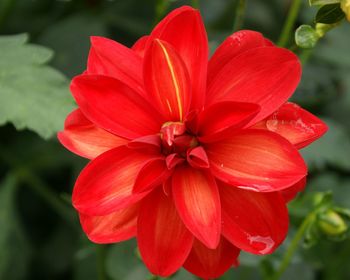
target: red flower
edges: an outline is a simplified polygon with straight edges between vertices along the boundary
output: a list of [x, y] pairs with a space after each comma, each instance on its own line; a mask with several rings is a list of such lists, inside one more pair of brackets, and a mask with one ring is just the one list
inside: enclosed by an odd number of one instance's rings
[[62, 144], [74, 153], [92, 159], [79, 176], [73, 191], [73, 205], [79, 211], [82, 227], [90, 239], [97, 243], [113, 243], [136, 237], [141, 255], [146, 265], [153, 274], [168, 276], [183, 266], [192, 273], [204, 278], [216, 278], [236, 263], [240, 249], [256, 254], [272, 253], [285, 238], [288, 227], [288, 215], [286, 205], [304, 186], [307, 169], [298, 150], [321, 136], [328, 129], [322, 121], [293, 103], [286, 103], [300, 80], [301, 68], [297, 57], [290, 51], [276, 47], [259, 33], [251, 31], [241, 31], [233, 34], [222, 43], [208, 62], [208, 46], [206, 33], [199, 12], [189, 7], [182, 7], [169, 14], [149, 35], [142, 38], [130, 49], [106, 38], [93, 37], [86, 73], [73, 78], [71, 90], [79, 108], [68, 116], [64, 130], [58, 136]]

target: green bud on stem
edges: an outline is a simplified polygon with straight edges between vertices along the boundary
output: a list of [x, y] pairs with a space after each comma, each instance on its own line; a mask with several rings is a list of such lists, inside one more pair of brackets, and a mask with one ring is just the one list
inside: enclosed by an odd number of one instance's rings
[[318, 225], [321, 231], [325, 234], [330, 237], [334, 237], [339, 236], [343, 234], [347, 231], [348, 227], [343, 218], [338, 213], [331, 209], [329, 209], [323, 213], [319, 214], [318, 219]]

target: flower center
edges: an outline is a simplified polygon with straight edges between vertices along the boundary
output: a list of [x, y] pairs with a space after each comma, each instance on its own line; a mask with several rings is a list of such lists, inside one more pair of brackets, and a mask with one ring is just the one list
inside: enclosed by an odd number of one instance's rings
[[208, 159], [203, 147], [201, 147], [195, 135], [191, 134], [186, 128], [185, 124], [181, 122], [165, 122], [161, 128], [160, 134], [161, 140], [161, 149], [162, 153], [166, 156], [166, 160], [169, 168], [171, 168], [177, 165], [186, 161], [192, 166], [196, 168], [208, 168], [209, 166]]
[[185, 124], [181, 122], [165, 122], [162, 127], [160, 134], [162, 145], [162, 154], [167, 155], [175, 153], [182, 157], [186, 158], [188, 150], [197, 147], [199, 144], [195, 136], [192, 135], [187, 132]]

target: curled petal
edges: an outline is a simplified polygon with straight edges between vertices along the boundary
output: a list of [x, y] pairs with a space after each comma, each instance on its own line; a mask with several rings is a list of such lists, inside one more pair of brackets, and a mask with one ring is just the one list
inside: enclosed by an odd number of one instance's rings
[[80, 212], [85, 214], [94, 216], [101, 215], [107, 215], [118, 210], [126, 207], [136, 202], [148, 193], [137, 194], [133, 194], [132, 190], [137, 176], [142, 167], [150, 160], [152, 159], [152, 155], [148, 154], [144, 154], [124, 146], [122, 146], [106, 152], [89, 163], [80, 174], [74, 187], [72, 199], [74, 207]]
[[261, 33], [249, 30], [242, 30], [232, 34], [218, 47], [209, 61], [208, 70], [208, 85], [210, 85], [222, 68], [233, 58], [246, 51], [254, 48], [267, 46], [271, 46], [271, 43], [265, 39]]
[[203, 147], [199, 146], [192, 149], [189, 149], [187, 155], [187, 161], [192, 167], [197, 168], [209, 168], [209, 161], [206, 153]]
[[112, 133], [124, 138], [131, 139], [158, 133], [163, 122], [162, 118], [152, 106], [143, 98], [126, 85], [119, 81], [110, 77], [94, 75], [82, 75], [74, 78], [71, 84], [71, 90], [75, 99], [83, 113], [92, 121], [99, 126]]
[[209, 53], [207, 36], [203, 22], [199, 11], [188, 6], [184, 6], [170, 13], [155, 27], [150, 36], [153, 39], [158, 38], [171, 44], [183, 60], [188, 71], [192, 86], [192, 92], [191, 109], [201, 109], [204, 103], [204, 94], [206, 87], [207, 66]]
[[181, 122], [169, 122], [167, 123], [166, 123], [162, 126], [160, 134], [162, 140], [164, 144], [168, 145], [169, 147], [173, 145], [174, 144], [175, 136], [183, 135], [186, 130], [186, 126]]
[[77, 109], [69, 114], [65, 121], [64, 130], [58, 133], [58, 138], [62, 145], [64, 145], [66, 148], [74, 153], [87, 158], [92, 159], [105, 152], [113, 148], [127, 144], [128, 141], [125, 139], [112, 134], [98, 127], [88, 120], [82, 113], [79, 109]]
[[163, 41], [157, 39], [152, 42], [145, 55], [144, 70], [144, 76], [145, 86], [150, 97], [150, 98], [160, 110], [168, 121], [181, 121], [187, 113], [190, 103], [191, 92], [188, 74], [186, 67], [180, 57], [176, 52], [171, 45]]
[[279, 134], [288, 140], [299, 149], [303, 148], [319, 138], [326, 132], [328, 128], [326, 124], [318, 118], [312, 114], [298, 106], [297, 104], [288, 102], [280, 107], [278, 110], [268, 117], [260, 122], [256, 126], [257, 128], [261, 128], [269, 130]]
[[140, 253], [144, 262], [150, 271], [154, 274], [166, 277], [172, 274], [182, 266], [191, 250], [193, 240], [193, 236], [186, 228], [178, 214], [171, 198], [165, 195], [162, 188], [158, 188], [146, 197], [141, 204], [138, 221], [137, 237]]
[[221, 101], [231, 101], [255, 103], [261, 106], [261, 110], [257, 115], [249, 124], [253, 124], [263, 119], [278, 109], [281, 105], [285, 103], [295, 90], [300, 80], [301, 74], [301, 67], [297, 56], [291, 52], [285, 49], [274, 47], [261, 47], [248, 50], [231, 59], [219, 72], [208, 87], [207, 104], [212, 104]]
[[104, 37], [92, 36], [91, 39], [91, 47], [88, 59], [87, 74], [96, 75], [103, 75], [112, 77], [122, 81], [134, 90], [143, 95], [142, 64], [142, 59], [133, 51], [117, 42]]
[[212, 175], [204, 171], [187, 166], [183, 166], [176, 169], [172, 177], [172, 192], [176, 207], [183, 221], [187, 227], [194, 235], [197, 238], [207, 246], [212, 249], [217, 247], [220, 239], [221, 229], [221, 212], [220, 199], [215, 180]]
[[210, 249], [203, 245], [200, 241], [196, 240], [194, 241], [192, 250], [184, 265], [185, 269], [201, 278], [206, 279], [215, 279], [219, 277], [226, 272], [229, 268], [238, 264], [238, 260], [237, 260], [240, 250], [225, 239], [221, 237], [221, 241], [216, 249]]
[[216, 103], [206, 108], [199, 116], [199, 140], [205, 142], [213, 142], [227, 137], [238, 129], [243, 127], [247, 124], [257, 115], [260, 110], [260, 106], [252, 103], [248, 103], [234, 102], [227, 101], [223, 102]]
[[267, 131], [252, 129], [238, 131], [234, 136], [218, 142], [205, 145], [211, 168], [214, 175], [221, 180], [239, 187], [256, 191], [267, 192], [281, 190], [293, 185], [307, 175], [307, 168], [302, 158], [296, 149], [285, 139], [277, 134]]
[[139, 204], [137, 203], [128, 207], [104, 216], [91, 216], [80, 213], [79, 212], [80, 222], [84, 231], [87, 235], [89, 239], [95, 243], [113, 243], [127, 240], [131, 238], [136, 236], [137, 224], [137, 219]]
[[168, 169], [170, 170], [174, 168], [176, 166], [180, 164], [185, 162], [185, 160], [182, 156], [181, 158], [177, 153], [172, 153], [166, 157], [166, 164]]
[[273, 252], [286, 237], [288, 229], [288, 212], [283, 198], [278, 192], [268, 193], [260, 193], [241, 189], [225, 184], [220, 184], [219, 188], [222, 206], [223, 229], [223, 234], [232, 244], [245, 251], [255, 254], [268, 254]]

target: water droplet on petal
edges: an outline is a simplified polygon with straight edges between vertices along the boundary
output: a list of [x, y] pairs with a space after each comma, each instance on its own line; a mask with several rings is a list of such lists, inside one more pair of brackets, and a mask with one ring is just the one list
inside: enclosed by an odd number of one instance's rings
[[266, 254], [270, 252], [273, 247], [274, 247], [275, 243], [271, 237], [267, 236], [266, 237], [260, 236], [252, 236], [248, 235], [248, 239], [250, 243], [251, 244], [256, 243], [260, 243], [266, 247], [258, 252], [261, 254]]

